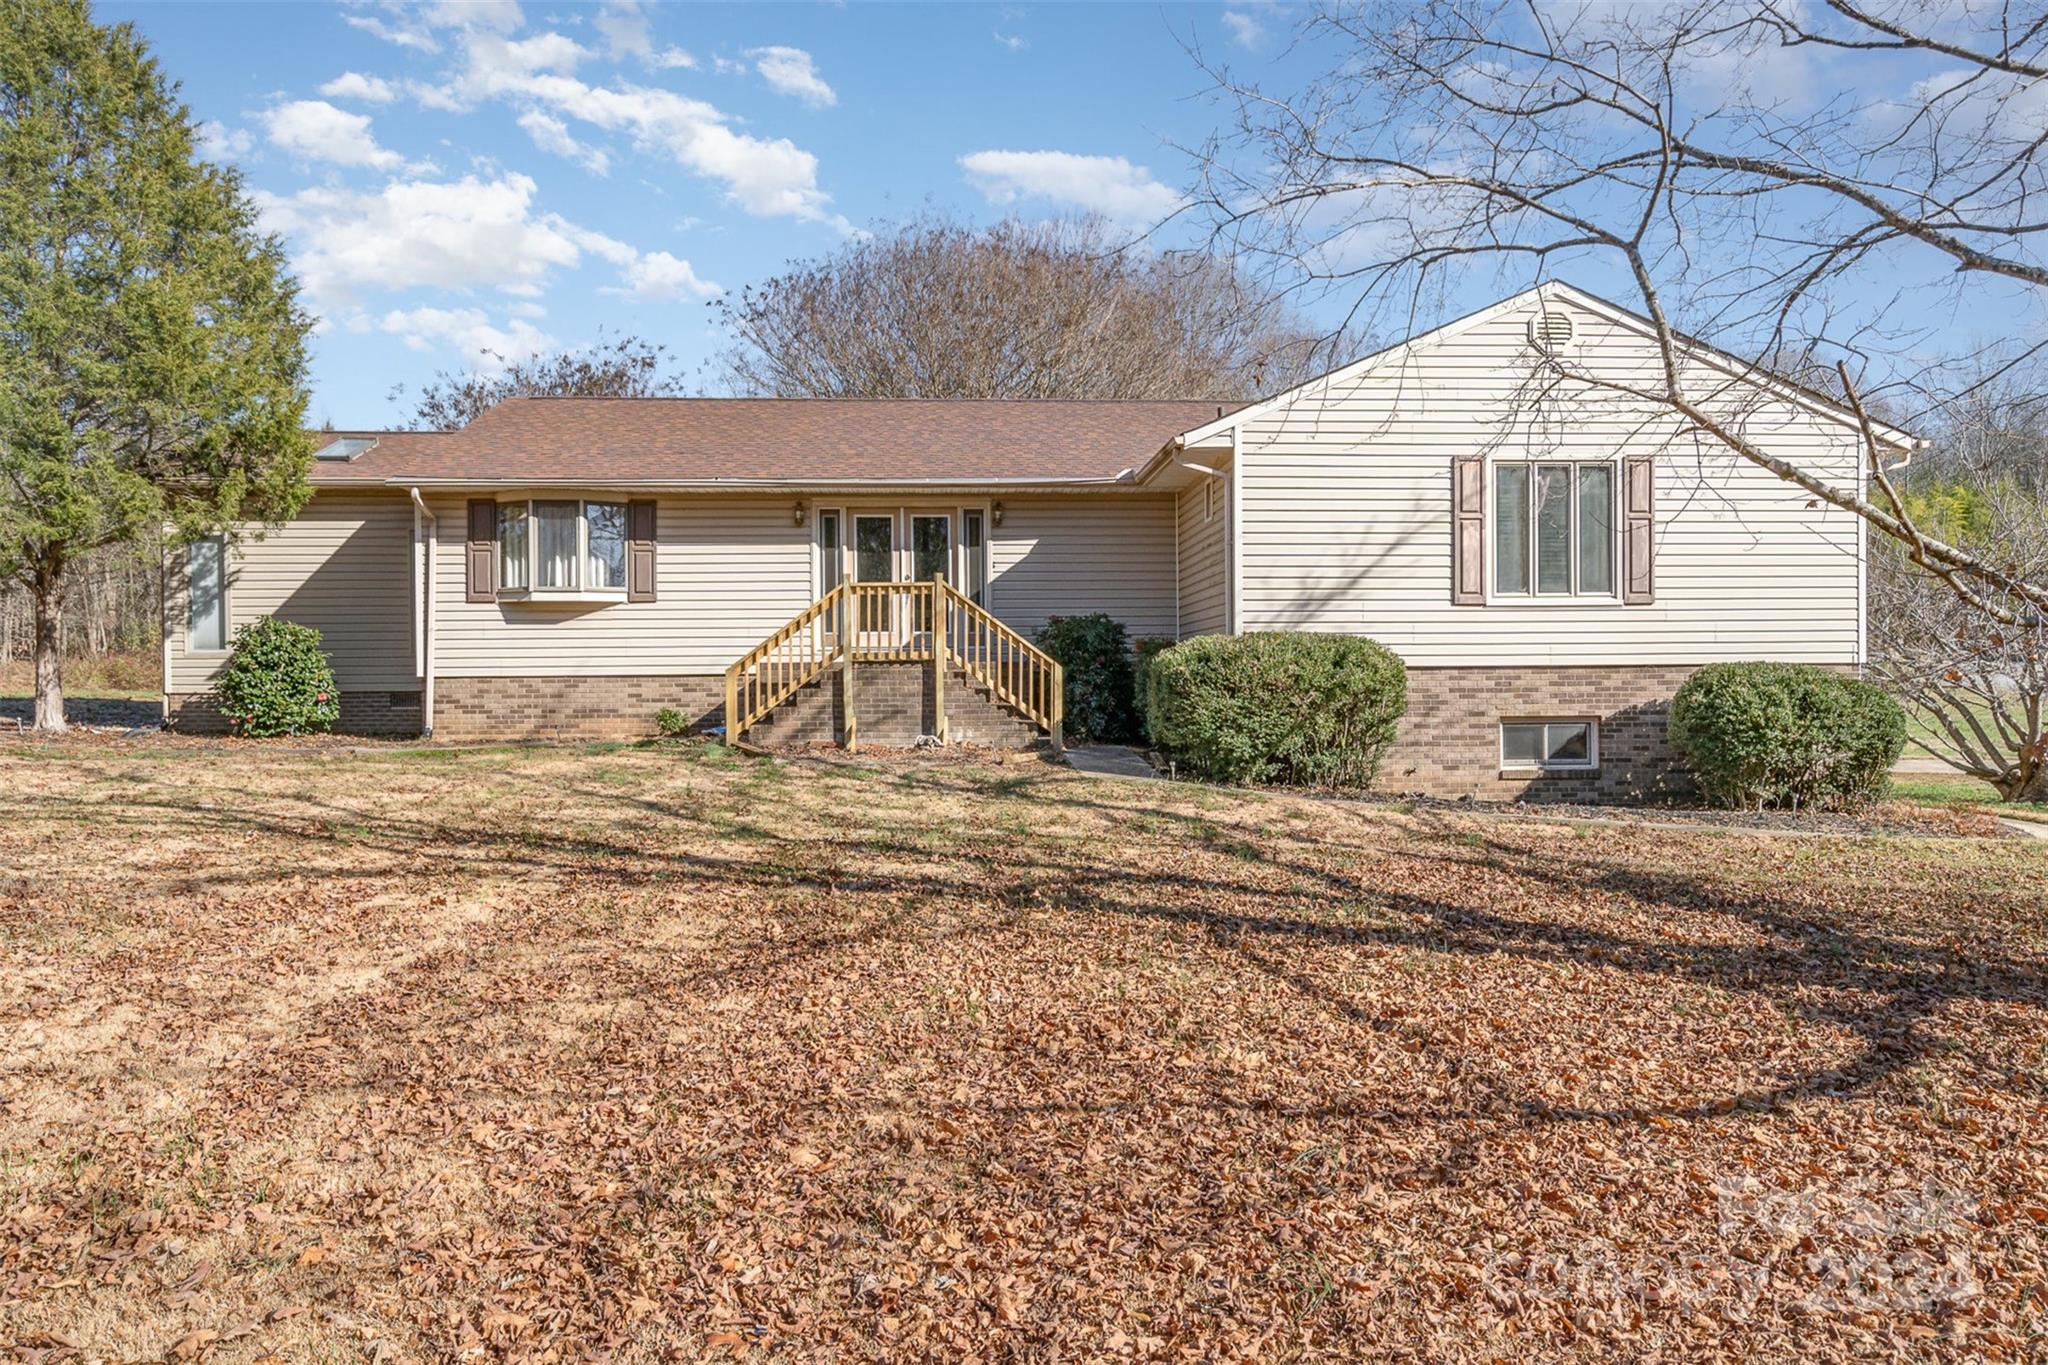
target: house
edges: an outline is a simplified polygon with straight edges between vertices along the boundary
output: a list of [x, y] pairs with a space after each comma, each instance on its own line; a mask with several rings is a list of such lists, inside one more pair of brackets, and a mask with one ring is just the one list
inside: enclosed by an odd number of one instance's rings
[[[1764, 658], [1858, 670], [1865, 660], [1863, 524], [1726, 450], [1641, 395], [1661, 361], [1647, 322], [1576, 288], [1548, 283], [1258, 403], [513, 398], [456, 433], [323, 433], [306, 509], [285, 527], [182, 547], [170, 566], [164, 688], [167, 719], [197, 729], [219, 721], [206, 696], [235, 628], [268, 613], [319, 627], [334, 661], [346, 729], [458, 740], [647, 735], [663, 706], [714, 724], [730, 709], [750, 736], [907, 742], [922, 733], [1016, 743], [1057, 727], [1056, 679], [1028, 639], [1050, 615], [1109, 612], [1137, 639], [1277, 629], [1370, 635], [1409, 665], [1411, 706], [1382, 785], [1449, 795], [1609, 795], [1653, 788], [1672, 775], [1664, 709], [1689, 672], [1710, 661]], [[1854, 415], [1821, 396], [1693, 344], [1679, 362], [1711, 383], [1713, 412], [1773, 452], [1844, 487], [1861, 487], [1864, 464]]]

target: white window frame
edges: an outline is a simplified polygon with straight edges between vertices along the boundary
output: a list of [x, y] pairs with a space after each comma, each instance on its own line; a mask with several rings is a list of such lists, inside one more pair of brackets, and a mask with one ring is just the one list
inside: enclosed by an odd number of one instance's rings
[[[213, 658], [224, 657], [231, 652], [233, 637], [230, 591], [230, 548], [226, 537], [222, 535], [201, 536], [187, 542], [185, 548], [185, 607], [184, 652], [190, 656]], [[200, 648], [193, 645], [193, 604], [191, 588], [191, 554], [193, 547], [201, 543], [209, 543], [218, 547], [219, 605], [222, 645], [217, 648]]]
[[[499, 505], [523, 505], [526, 530], [526, 588], [505, 588], [501, 583], [496, 596], [509, 600], [544, 601], [550, 600], [624, 602], [627, 596], [626, 572], [630, 572], [631, 536], [629, 503], [617, 498], [570, 496], [540, 496], [497, 500]], [[568, 587], [540, 587], [538, 582], [539, 536], [534, 507], [538, 501], [577, 503], [577, 547], [573, 562], [576, 585]], [[593, 588], [582, 585], [589, 559], [589, 507], [594, 504], [621, 508], [627, 519], [626, 563], [617, 587]], [[496, 548], [500, 558], [494, 569], [502, 580], [502, 540]]]
[[[1600, 725], [1597, 717], [1579, 716], [1545, 716], [1541, 717], [1503, 717], [1497, 725], [1497, 754], [1500, 768], [1505, 771], [1556, 773], [1580, 773], [1597, 771], [1600, 764]], [[1551, 726], [1585, 726], [1588, 733], [1588, 758], [1584, 761], [1531, 761], [1509, 758], [1505, 751], [1505, 731], [1510, 726], [1541, 725], [1544, 729], [1542, 751], [1547, 754], [1551, 748], [1548, 731]]]
[[[1488, 463], [1484, 516], [1486, 601], [1520, 605], [1578, 605], [1619, 606], [1622, 602], [1622, 480], [1624, 472], [1620, 458], [1491, 459]], [[1536, 513], [1533, 501], [1539, 468], [1561, 466], [1571, 469], [1570, 518], [1568, 534], [1571, 591], [1547, 592], [1538, 590]], [[1579, 592], [1580, 562], [1578, 481], [1580, 470], [1590, 467], [1609, 469], [1611, 503], [1609, 560], [1613, 589], [1608, 592]], [[1509, 466], [1529, 469], [1529, 517], [1527, 527], [1528, 590], [1512, 593], [1498, 588], [1498, 470]]]
[[989, 503], [963, 504], [956, 509], [954, 542], [955, 556], [953, 584], [964, 596], [967, 592], [967, 569], [970, 550], [966, 543], [965, 531], [967, 516], [970, 512], [979, 516], [981, 524], [981, 544], [979, 548], [983, 587], [981, 608], [991, 611], [995, 592], [993, 565], [994, 520]]
[[824, 579], [825, 550], [822, 541], [822, 531], [827, 516], [836, 518], [839, 543], [835, 550], [840, 560], [838, 581], [843, 585], [849, 578], [847, 558], [850, 517], [848, 510], [840, 505], [815, 507], [810, 518], [811, 526], [810, 542], [812, 566], [813, 601], [825, 594]]

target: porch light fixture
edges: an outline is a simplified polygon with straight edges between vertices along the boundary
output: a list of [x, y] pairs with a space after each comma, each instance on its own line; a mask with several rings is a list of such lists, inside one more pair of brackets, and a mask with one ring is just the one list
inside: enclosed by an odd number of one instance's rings
[[792, 510], [793, 524], [798, 527], [802, 527], [806, 520], [806, 505], [802, 500], [798, 500], [794, 505]]
[[999, 500], [993, 503], [991, 507], [991, 518], [994, 526], [1002, 526], [1005, 514], [1004, 503]]

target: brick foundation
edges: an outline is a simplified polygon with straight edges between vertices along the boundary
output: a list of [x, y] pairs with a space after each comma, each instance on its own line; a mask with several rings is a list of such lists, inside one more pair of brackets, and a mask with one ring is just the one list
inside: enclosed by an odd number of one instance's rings
[[[931, 665], [916, 663], [857, 664], [854, 679], [854, 701], [860, 742], [884, 746], [907, 746], [936, 730]], [[949, 672], [945, 693], [948, 740], [1010, 749], [1027, 747], [1042, 737], [1039, 731], [998, 702], [957, 668]], [[747, 739], [763, 745], [843, 741], [843, 676], [836, 672], [803, 689], [749, 731]]]
[[435, 739], [448, 741], [641, 739], [657, 734], [655, 712], [667, 706], [681, 711], [694, 725], [718, 722], [723, 706], [723, 675], [448, 677], [436, 678]]
[[[1689, 789], [1692, 781], [1665, 736], [1670, 699], [1697, 665], [1627, 667], [1409, 668], [1408, 707], [1395, 745], [1382, 765], [1376, 787], [1387, 792], [1497, 800], [1619, 801]], [[1499, 758], [1499, 725], [1506, 719], [1597, 719], [1599, 768], [1590, 772], [1538, 775], [1503, 771]]]
[[[337, 732], [367, 736], [417, 736], [421, 729], [421, 694], [416, 690], [358, 690], [341, 692]], [[212, 692], [171, 694], [166, 699], [170, 728], [185, 733], [214, 734], [227, 733], [228, 727]]]

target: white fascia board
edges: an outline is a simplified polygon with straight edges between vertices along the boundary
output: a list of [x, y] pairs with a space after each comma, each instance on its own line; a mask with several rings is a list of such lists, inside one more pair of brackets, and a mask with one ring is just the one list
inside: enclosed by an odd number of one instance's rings
[[[1246, 423], [1291, 405], [1317, 390], [1356, 379], [1387, 364], [1402, 360], [1487, 323], [1535, 298], [1570, 302], [1654, 341], [1656, 325], [1639, 315], [1561, 281], [1548, 281], [1331, 371], [1180, 435], [1168, 448], [1204, 445], [1228, 439], [1228, 434]], [[1727, 352], [1679, 334], [1678, 343], [1685, 355], [1827, 418], [1860, 430], [1853, 411], [1760, 371]], [[1871, 426], [1880, 438], [1909, 452], [1922, 442], [1910, 433], [1874, 420]]]

